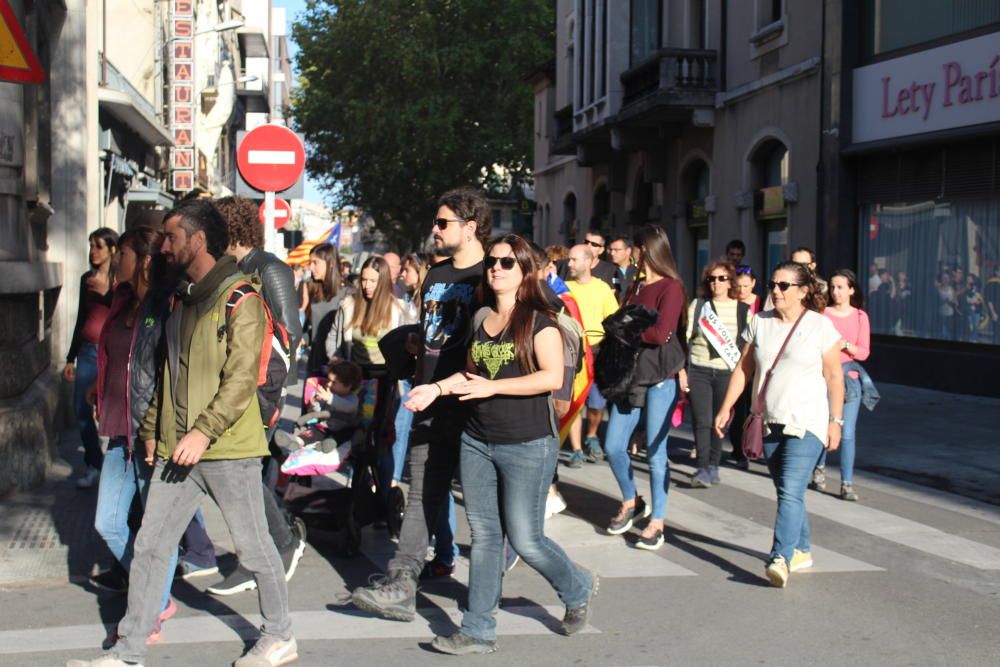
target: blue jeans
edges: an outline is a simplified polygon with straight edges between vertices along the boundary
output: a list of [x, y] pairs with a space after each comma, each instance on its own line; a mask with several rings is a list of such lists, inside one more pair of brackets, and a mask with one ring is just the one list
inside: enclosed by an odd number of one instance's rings
[[100, 470], [102, 466], [103, 459], [97, 427], [94, 418], [94, 407], [86, 401], [86, 392], [97, 381], [97, 348], [95, 344], [83, 343], [79, 348], [75, 363], [74, 409], [84, 450], [84, 460], [87, 466]]
[[495, 613], [500, 603], [504, 562], [504, 532], [517, 553], [552, 585], [567, 608], [578, 607], [586, 602], [591, 587], [590, 574], [577, 568], [561, 548], [544, 536], [544, 515], [546, 498], [558, 458], [559, 443], [556, 437], [550, 436], [518, 444], [487, 444], [462, 433], [460, 467], [467, 513], [472, 535], [468, 599], [468, 607], [463, 616], [461, 630], [468, 636], [486, 640], [495, 640]]
[[[856, 429], [861, 403], [860, 383], [858, 379], [846, 376], [845, 380], [849, 386], [852, 382], [856, 387], [852, 395], [850, 388], [845, 396], [843, 415], [844, 422], [840, 444], [838, 451], [840, 459], [840, 466], [842, 482], [847, 483], [853, 483], [853, 475], [856, 453]], [[824, 447], [818, 461], [817, 466], [822, 467], [826, 465], [827, 451]], [[847, 400], [847, 396], [851, 396], [851, 400]]]
[[[391, 451], [391, 480], [398, 483], [402, 477], [409, 445], [410, 434], [415, 414], [403, 406], [413, 383], [407, 380], [401, 380], [400, 400], [394, 423], [395, 439]], [[455, 538], [457, 527], [454, 498], [449, 492], [446, 510], [441, 511], [434, 529], [435, 558], [444, 563], [452, 563], [459, 553]], [[384, 482], [383, 487], [387, 492], [391, 485]]]
[[631, 461], [627, 449], [632, 434], [644, 411], [646, 419], [647, 449], [646, 454], [650, 469], [651, 487], [652, 519], [663, 520], [665, 515], [669, 482], [668, 437], [671, 426], [671, 416], [678, 398], [676, 378], [669, 378], [647, 388], [645, 408], [612, 406], [605, 441], [605, 451], [622, 494], [623, 500], [635, 499], [636, 492]]
[[808, 432], [801, 438], [784, 436], [782, 425], [771, 424], [771, 432], [764, 440], [764, 451], [770, 473], [777, 492], [777, 511], [775, 520], [774, 539], [769, 558], [783, 556], [787, 563], [791, 561], [794, 549], [810, 551], [810, 532], [807, 512], [805, 506], [805, 496], [814, 466], [825, 446], [816, 435]]
[[[129, 457], [125, 438], [111, 438], [102, 466], [95, 517], [95, 528], [104, 540], [112, 554], [127, 572], [131, 567], [135, 535], [128, 523], [131, 506], [136, 495], [140, 495], [143, 505], [151, 469], [140, 456]], [[177, 560], [176, 548], [168, 567], [168, 576], [163, 592], [161, 609], [167, 605]]]

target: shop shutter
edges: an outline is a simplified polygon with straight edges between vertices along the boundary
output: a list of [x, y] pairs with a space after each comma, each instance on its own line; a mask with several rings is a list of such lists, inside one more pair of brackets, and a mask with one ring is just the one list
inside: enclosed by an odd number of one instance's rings
[[996, 159], [995, 142], [966, 143], [948, 147], [946, 153], [944, 188], [945, 197], [989, 195], [995, 188], [995, 176], [994, 172]]
[[898, 202], [899, 155], [891, 153], [879, 155], [869, 155], [859, 158], [857, 166], [857, 177], [858, 199], [860, 204], [889, 204]]
[[940, 197], [942, 193], [943, 161], [943, 148], [930, 148], [901, 153], [899, 179], [899, 202], [911, 203], [934, 200]]

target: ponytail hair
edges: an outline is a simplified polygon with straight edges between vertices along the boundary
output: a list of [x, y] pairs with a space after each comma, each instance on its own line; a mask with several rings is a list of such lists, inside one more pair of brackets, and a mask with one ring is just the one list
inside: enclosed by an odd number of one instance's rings
[[816, 312], [821, 312], [825, 309], [827, 302], [827, 286], [807, 265], [789, 261], [778, 264], [775, 268], [772, 276], [779, 271], [785, 271], [795, 275], [797, 284], [805, 288], [807, 293], [802, 301], [803, 306]]

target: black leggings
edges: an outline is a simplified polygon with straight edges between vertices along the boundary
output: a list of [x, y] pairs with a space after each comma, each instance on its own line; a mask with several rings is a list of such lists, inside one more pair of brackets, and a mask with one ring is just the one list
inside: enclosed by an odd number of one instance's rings
[[731, 371], [703, 367], [691, 364], [688, 374], [690, 391], [689, 396], [694, 433], [698, 468], [705, 468], [719, 465], [722, 451], [722, 440], [714, 431], [714, 418], [721, 406], [729, 383]]

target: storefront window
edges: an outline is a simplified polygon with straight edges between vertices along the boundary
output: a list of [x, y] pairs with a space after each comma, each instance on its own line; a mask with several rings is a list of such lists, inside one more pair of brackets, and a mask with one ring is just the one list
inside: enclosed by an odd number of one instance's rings
[[995, 0], [865, 0], [863, 8], [863, 48], [867, 57], [930, 41], [995, 23], [1000, 21], [1000, 4]]
[[865, 304], [874, 333], [1000, 345], [1000, 199], [868, 206], [861, 208], [859, 279], [866, 292]]

